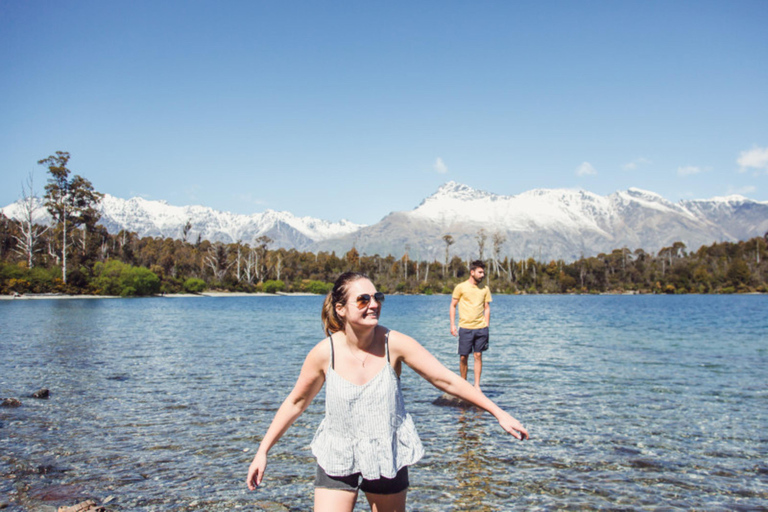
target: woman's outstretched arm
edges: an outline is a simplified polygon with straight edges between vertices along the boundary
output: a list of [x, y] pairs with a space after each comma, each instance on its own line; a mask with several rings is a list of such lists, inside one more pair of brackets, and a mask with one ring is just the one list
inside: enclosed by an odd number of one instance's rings
[[254, 490], [261, 483], [266, 469], [268, 452], [309, 405], [323, 386], [325, 379], [325, 370], [329, 362], [327, 339], [314, 347], [307, 356], [303, 365], [295, 386], [278, 410], [258, 448], [257, 452], [249, 468], [246, 482], [250, 490]]
[[389, 338], [390, 342], [390, 352], [398, 359], [404, 362], [421, 376], [437, 388], [452, 395], [456, 396], [489, 412], [496, 418], [503, 429], [518, 439], [523, 440], [529, 437], [528, 433], [522, 424], [502, 409], [480, 391], [456, 374], [448, 369], [427, 350], [413, 338], [398, 332], [392, 331]]

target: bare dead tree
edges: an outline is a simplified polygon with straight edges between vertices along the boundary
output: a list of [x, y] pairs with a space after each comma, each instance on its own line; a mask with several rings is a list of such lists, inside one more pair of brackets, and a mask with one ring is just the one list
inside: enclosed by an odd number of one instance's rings
[[236, 270], [236, 278], [239, 283], [241, 280], [241, 270], [242, 248], [242, 240], [238, 239], [236, 243], [237, 250], [236, 261], [237, 265]]
[[449, 234], [445, 234], [442, 238], [446, 245], [445, 254], [445, 263], [443, 267], [443, 277], [445, 280], [446, 272], [449, 262], [449, 250], [450, 246], [454, 244], [455, 242], [454, 238]]
[[256, 244], [255, 249], [257, 251], [259, 268], [257, 271], [259, 281], [264, 281], [267, 277], [268, 267], [267, 269], [269, 251], [268, 247], [274, 240], [263, 234], [255, 240]]
[[105, 239], [104, 237], [100, 246], [100, 259], [101, 261], [105, 261], [109, 252], [109, 247], [108, 240], [109, 240], [106, 236]]
[[480, 228], [476, 236], [477, 244], [478, 242], [479, 257], [480, 261], [484, 259], [484, 251], [485, 245], [487, 238], [487, 234], [484, 228]]
[[274, 258], [275, 262], [273, 266], [275, 273], [276, 279], [279, 281], [281, 278], [281, 272], [283, 264], [282, 263], [282, 254], [278, 251], [273, 254], [275, 254]]
[[229, 250], [225, 245], [218, 241], [217, 243], [209, 247], [206, 255], [204, 258], [205, 265], [212, 269], [215, 279], [222, 282], [227, 272], [234, 263], [228, 261]]
[[259, 278], [258, 271], [258, 254], [256, 249], [249, 248], [246, 253], [246, 257], [244, 261], [244, 265], [243, 274], [245, 281], [249, 284], [254, 284], [254, 281]]
[[500, 265], [499, 264], [500, 254], [503, 246], [506, 241], [506, 236], [501, 233], [497, 231], [493, 234], [492, 238], [493, 248], [493, 261], [496, 275], [498, 278]]
[[187, 239], [190, 232], [192, 228], [191, 219], [188, 219], [182, 230], [182, 241], [187, 243]]
[[30, 171], [27, 181], [22, 184], [21, 217], [19, 221], [22, 235], [20, 236], [14, 236], [18, 243], [17, 253], [27, 257], [28, 268], [33, 268], [33, 259], [34, 253], [41, 251], [36, 247], [41, 237], [49, 228], [36, 225], [34, 221], [35, 213], [42, 208], [42, 204], [34, 189], [34, 182], [33, 175]]
[[406, 282], [408, 278], [408, 268], [409, 258], [410, 244], [406, 244], [405, 247], [405, 252], [403, 256], [404, 279]]

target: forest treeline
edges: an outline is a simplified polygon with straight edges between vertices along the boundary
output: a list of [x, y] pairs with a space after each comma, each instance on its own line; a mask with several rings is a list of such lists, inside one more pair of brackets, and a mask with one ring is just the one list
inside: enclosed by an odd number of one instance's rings
[[[68, 153], [59, 152], [39, 162], [48, 168], [49, 177], [43, 204], [55, 221], [48, 227], [33, 222], [40, 205], [31, 178], [22, 188], [22, 219], [11, 219], [0, 214], [0, 294], [51, 293], [138, 296], [214, 290], [275, 293], [280, 292], [326, 293], [339, 273], [351, 270], [366, 272], [384, 293], [423, 294], [450, 293], [455, 285], [468, 277], [470, 262], [450, 253], [451, 234], [442, 236], [446, 244], [444, 261], [419, 261], [401, 257], [360, 254], [354, 247], [345, 254], [304, 252], [293, 249], [273, 248], [271, 238], [263, 236], [249, 243], [213, 243], [205, 240], [187, 241], [192, 226], [188, 222], [182, 239], [143, 237], [125, 230], [113, 235], [97, 223], [100, 217], [95, 207], [102, 196], [81, 176], [70, 177]], [[503, 245], [515, 243], [495, 236], [492, 255], [483, 255], [487, 236], [481, 228], [478, 233], [478, 253], [471, 258], [486, 261], [486, 281], [494, 293], [727, 293], [768, 292], [768, 234], [747, 241], [714, 243], [691, 251], [680, 241], [655, 253], [624, 248], [571, 262], [524, 260], [501, 257]]]
[[[447, 261], [417, 261], [402, 257], [359, 254], [354, 248], [345, 254], [301, 252], [294, 249], [270, 248], [270, 239], [262, 236], [255, 244], [196, 242], [167, 238], [140, 237], [131, 232], [110, 233], [101, 225], [68, 229], [68, 266], [66, 283], [62, 276], [61, 228], [37, 226], [41, 233], [30, 261], [19, 240], [23, 235], [21, 222], [0, 215], [0, 294], [53, 293], [118, 295], [127, 296], [217, 290], [252, 292], [295, 292], [326, 293], [330, 285], [340, 273], [350, 270], [366, 272], [383, 292], [411, 294], [449, 293], [458, 282], [467, 278], [469, 262], [454, 255]], [[678, 242], [654, 254], [639, 250], [620, 249], [571, 262], [486, 258], [487, 282], [494, 293], [725, 293], [768, 292], [768, 236], [735, 243], [717, 243], [689, 252], [683, 243]]]

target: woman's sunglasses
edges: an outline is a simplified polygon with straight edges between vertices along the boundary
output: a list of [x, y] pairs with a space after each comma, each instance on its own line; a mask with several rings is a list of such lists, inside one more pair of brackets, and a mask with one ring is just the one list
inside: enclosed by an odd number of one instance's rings
[[385, 298], [385, 294], [381, 292], [377, 292], [374, 294], [362, 294], [356, 297], [357, 308], [361, 310], [369, 306], [372, 298], [380, 305], [384, 302]]

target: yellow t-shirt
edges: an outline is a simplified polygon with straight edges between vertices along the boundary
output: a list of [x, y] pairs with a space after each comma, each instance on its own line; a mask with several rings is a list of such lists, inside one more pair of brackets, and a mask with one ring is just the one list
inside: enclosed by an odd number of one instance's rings
[[488, 327], [485, 318], [485, 304], [492, 302], [492, 298], [489, 288], [481, 283], [479, 287], [472, 284], [467, 280], [457, 285], [453, 291], [452, 298], [458, 300], [459, 320], [459, 327], [467, 329], [478, 329]]

